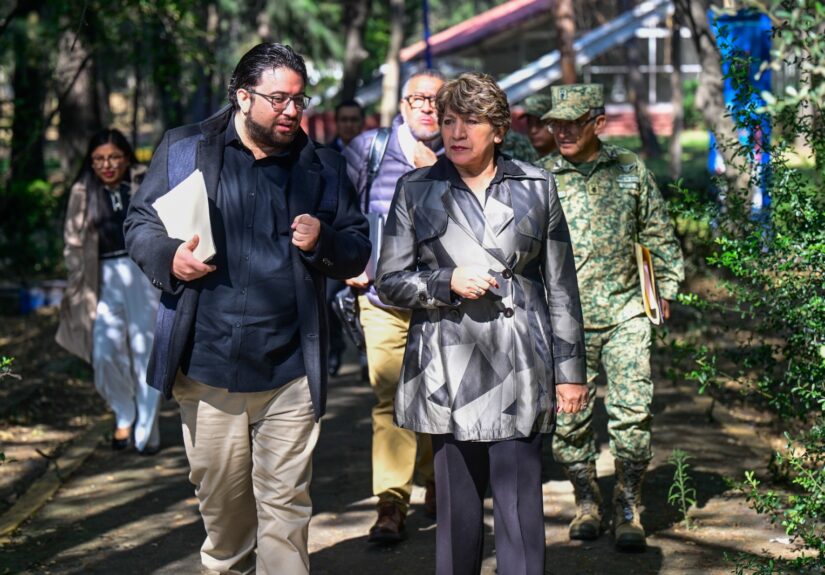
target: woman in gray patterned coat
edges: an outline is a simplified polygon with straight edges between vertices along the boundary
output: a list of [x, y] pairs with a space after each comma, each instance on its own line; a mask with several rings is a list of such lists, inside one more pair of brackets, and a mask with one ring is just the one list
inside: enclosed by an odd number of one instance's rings
[[433, 435], [438, 516], [436, 560], [438, 575], [479, 573], [483, 556], [483, 499], [488, 485], [492, 487], [498, 573], [543, 574], [545, 545], [541, 485], [541, 434], [552, 432], [556, 410], [575, 413], [587, 402], [582, 318], [570, 238], [553, 180], [543, 170], [500, 154], [497, 150], [510, 126], [510, 113], [505, 94], [488, 75], [469, 72], [443, 85], [436, 101], [446, 155], [433, 166], [412, 171], [400, 179], [385, 228], [377, 282], [378, 295], [388, 304], [413, 309], [403, 368], [395, 402], [396, 423], [401, 427]]

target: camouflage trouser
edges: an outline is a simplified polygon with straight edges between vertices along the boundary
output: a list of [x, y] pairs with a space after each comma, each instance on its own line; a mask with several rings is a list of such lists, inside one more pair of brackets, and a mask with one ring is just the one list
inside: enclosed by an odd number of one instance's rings
[[591, 330], [586, 330], [587, 382], [591, 398], [586, 409], [576, 414], [558, 414], [557, 426], [553, 440], [553, 453], [556, 461], [565, 464], [596, 460], [597, 454], [592, 424], [592, 412], [596, 393], [595, 380], [601, 364], [604, 368], [607, 378], [607, 388], [605, 403], [608, 419], [609, 448], [614, 457], [632, 461], [647, 461], [652, 457], [650, 432], [652, 417], [650, 408], [653, 394], [650, 365], [651, 335], [651, 326], [645, 315], [631, 319], [611, 328]]

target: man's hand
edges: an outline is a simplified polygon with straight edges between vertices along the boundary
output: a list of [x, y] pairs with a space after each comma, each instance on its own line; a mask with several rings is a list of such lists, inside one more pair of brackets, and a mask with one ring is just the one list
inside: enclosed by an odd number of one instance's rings
[[589, 394], [587, 386], [578, 384], [567, 383], [565, 384], [558, 384], [555, 386], [557, 399], [557, 411], [564, 413], [576, 413], [582, 410], [589, 403]]
[[172, 264], [172, 275], [178, 279], [184, 281], [191, 281], [202, 277], [216, 269], [215, 266], [206, 264], [196, 259], [193, 254], [194, 249], [199, 245], [199, 236], [196, 234], [188, 241], [180, 245], [175, 254]]
[[365, 289], [369, 287], [370, 281], [365, 271], [363, 273], [356, 277], [345, 280], [345, 285], [359, 289]]
[[456, 267], [452, 275], [450, 285], [451, 290], [458, 295], [466, 299], [474, 300], [479, 299], [492, 287], [498, 288], [499, 286], [495, 278], [489, 274], [485, 268], [481, 266]]
[[668, 320], [670, 317], [670, 304], [669, 300], [663, 299], [660, 300], [661, 306], [662, 316], [664, 320]]
[[420, 141], [416, 141], [414, 151], [413, 162], [416, 168], [426, 167], [435, 164], [437, 160], [436, 154], [428, 147]]
[[321, 228], [320, 221], [316, 218], [307, 214], [301, 214], [294, 219], [291, 228], [293, 230], [292, 243], [297, 247], [303, 251], [312, 251], [317, 244]]

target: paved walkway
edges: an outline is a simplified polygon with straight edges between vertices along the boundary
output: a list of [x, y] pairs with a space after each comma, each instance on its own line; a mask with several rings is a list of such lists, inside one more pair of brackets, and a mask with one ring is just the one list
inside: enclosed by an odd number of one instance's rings
[[[546, 451], [544, 483], [548, 574], [719, 574], [732, 572], [724, 553], [789, 553], [780, 533], [747, 508], [740, 496], [726, 489], [725, 476], [741, 477], [743, 469], [764, 467], [768, 452], [749, 425], [736, 421], [717, 408], [722, 424], [709, 422], [704, 413], [708, 404], [691, 390], [663, 382], [656, 391], [654, 439], [657, 454], [645, 485], [643, 521], [649, 532], [649, 549], [644, 554], [620, 554], [614, 551], [608, 535], [593, 543], [568, 542], [565, 528], [573, 513], [573, 493]], [[198, 550], [204, 535], [191, 485], [187, 482], [187, 467], [174, 403], [168, 403], [163, 412], [164, 450], [153, 458], [112, 452], [103, 443], [53, 499], [0, 550], [0, 574], [17, 573], [68, 575], [200, 574]], [[350, 374], [337, 378], [331, 386], [329, 404], [316, 454], [313, 493], [315, 512], [310, 529], [312, 572], [317, 575], [362, 574], [422, 575], [434, 572], [435, 525], [422, 514], [423, 489], [416, 488], [408, 524], [409, 536], [406, 542], [387, 549], [366, 544], [366, 533], [374, 518], [374, 502], [370, 490], [370, 409], [373, 399], [369, 387], [355, 378], [356, 366], [347, 365]], [[678, 516], [665, 502], [674, 469], [665, 461], [673, 448], [683, 449], [693, 457], [693, 475], [700, 500], [692, 513], [698, 527], [690, 532], [678, 525]], [[495, 573], [491, 505], [489, 499], [484, 575]], [[598, 465], [604, 493], [612, 489], [612, 462], [602, 437], [603, 452]], [[599, 400], [596, 417], [604, 427], [604, 408]]]

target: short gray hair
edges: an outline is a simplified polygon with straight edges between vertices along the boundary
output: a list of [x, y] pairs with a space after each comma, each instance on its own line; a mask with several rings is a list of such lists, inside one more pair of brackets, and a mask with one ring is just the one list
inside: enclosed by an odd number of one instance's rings
[[403, 99], [409, 95], [409, 86], [414, 79], [421, 77], [428, 77], [444, 81], [446, 80], [445, 76], [439, 71], [435, 69], [426, 69], [415, 72], [404, 82], [401, 94]]

